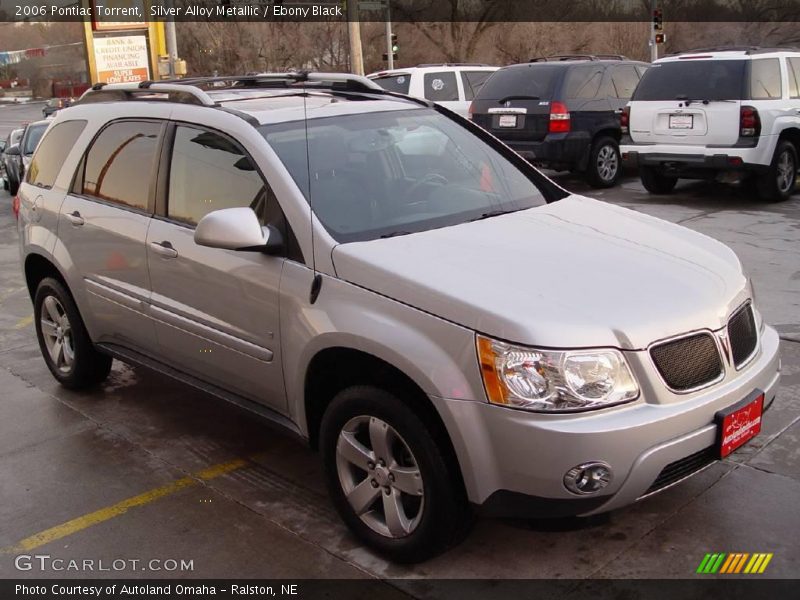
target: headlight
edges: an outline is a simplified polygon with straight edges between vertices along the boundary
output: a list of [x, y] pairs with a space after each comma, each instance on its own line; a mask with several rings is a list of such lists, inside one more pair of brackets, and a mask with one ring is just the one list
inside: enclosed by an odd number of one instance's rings
[[563, 351], [542, 350], [517, 346], [478, 335], [476, 339], [478, 353], [485, 389], [490, 402], [511, 407], [544, 412], [566, 412], [600, 408], [631, 401], [638, 397], [639, 389], [621, 352], [615, 349]]

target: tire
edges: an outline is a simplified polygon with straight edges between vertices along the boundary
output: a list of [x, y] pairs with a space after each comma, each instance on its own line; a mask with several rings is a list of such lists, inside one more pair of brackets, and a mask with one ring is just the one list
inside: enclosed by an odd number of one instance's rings
[[[335, 507], [352, 532], [365, 544], [387, 558], [400, 563], [421, 562], [459, 542], [467, 532], [472, 521], [471, 514], [462, 486], [453, 474], [441, 449], [422, 420], [394, 394], [372, 386], [353, 386], [338, 393], [327, 408], [321, 424], [320, 445], [328, 488]], [[391, 513], [401, 518], [387, 518]], [[401, 471], [404, 477], [394, 478]]]
[[785, 140], [779, 140], [771, 163], [767, 172], [757, 178], [757, 189], [759, 197], [763, 200], [769, 202], [781, 202], [789, 199], [794, 191], [798, 168], [798, 162], [797, 151], [791, 143]]
[[112, 362], [112, 358], [97, 351], [89, 337], [74, 301], [61, 282], [53, 278], [45, 278], [40, 283], [36, 291], [34, 302], [34, 322], [41, 352], [46, 364], [53, 375], [63, 386], [72, 389], [83, 389], [97, 384], [105, 379], [109, 374]]
[[666, 175], [654, 167], [643, 167], [640, 167], [640, 175], [641, 181], [646, 190], [652, 194], [664, 195], [672, 192], [677, 183], [677, 177]]
[[609, 188], [617, 184], [622, 172], [622, 165], [618, 142], [610, 136], [601, 136], [594, 141], [590, 150], [588, 165], [585, 173], [587, 182], [594, 188]]

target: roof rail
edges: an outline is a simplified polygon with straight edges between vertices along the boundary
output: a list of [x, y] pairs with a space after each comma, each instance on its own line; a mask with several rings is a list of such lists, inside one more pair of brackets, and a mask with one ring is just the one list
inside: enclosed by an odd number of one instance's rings
[[553, 62], [577, 60], [587, 60], [591, 61], [602, 60], [629, 60], [625, 56], [617, 54], [566, 54], [564, 55], [558, 55], [535, 57], [530, 59], [529, 62]]
[[741, 45], [723, 45], [719, 46], [695, 48], [667, 54], [670, 56], [682, 54], [686, 54], [733, 51], [743, 52], [748, 55], [780, 51], [799, 51], [797, 47], [786, 46], [778, 47], [768, 47]]
[[297, 71], [285, 73], [262, 73], [247, 76], [201, 77], [160, 81], [144, 81], [136, 83], [105, 84], [101, 83], [95, 84], [80, 97], [79, 102], [84, 103], [118, 100], [155, 99], [216, 107], [217, 103], [203, 88], [215, 89], [219, 83], [228, 88], [290, 87], [302, 83], [311, 83], [315, 89], [333, 89], [341, 91], [382, 93], [384, 89], [365, 77], [344, 73], [322, 73]]
[[416, 68], [443, 67], [486, 67], [493, 66], [485, 63], [425, 63], [423, 64], [418, 64]]

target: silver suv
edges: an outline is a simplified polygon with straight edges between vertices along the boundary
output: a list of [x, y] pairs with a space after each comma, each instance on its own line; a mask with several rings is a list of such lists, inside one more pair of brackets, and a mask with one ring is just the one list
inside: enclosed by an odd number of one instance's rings
[[56, 379], [69, 388], [89, 387], [107, 377], [113, 357], [156, 369], [281, 424], [320, 449], [333, 502], [350, 529], [366, 544], [397, 561], [418, 561], [441, 551], [465, 534], [475, 509], [487, 515], [556, 517], [607, 512], [665, 489], [728, 454], [759, 433], [762, 412], [775, 397], [779, 376], [778, 335], [761, 320], [750, 284], [733, 252], [713, 239], [645, 215], [572, 194], [560, 188], [481, 128], [427, 101], [397, 95], [357, 76], [297, 73], [155, 84], [94, 86], [77, 105], [59, 112], [34, 156], [16, 206], [23, 264], [43, 358]]

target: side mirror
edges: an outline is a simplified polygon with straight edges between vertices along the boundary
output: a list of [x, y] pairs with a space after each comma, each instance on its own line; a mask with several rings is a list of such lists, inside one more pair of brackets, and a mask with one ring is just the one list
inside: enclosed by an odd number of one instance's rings
[[204, 216], [197, 225], [194, 235], [194, 242], [199, 245], [215, 248], [244, 251], [258, 251], [270, 254], [275, 252], [283, 246], [283, 241], [280, 232], [272, 226], [262, 227], [254, 211], [247, 207], [219, 209]]
[[4, 152], [6, 145], [5, 141], [0, 141], [0, 154], [4, 153]]
[[5, 154], [9, 155], [10, 156], [19, 156], [21, 153], [20, 148], [18, 144], [12, 144], [6, 151], [5, 149]]

